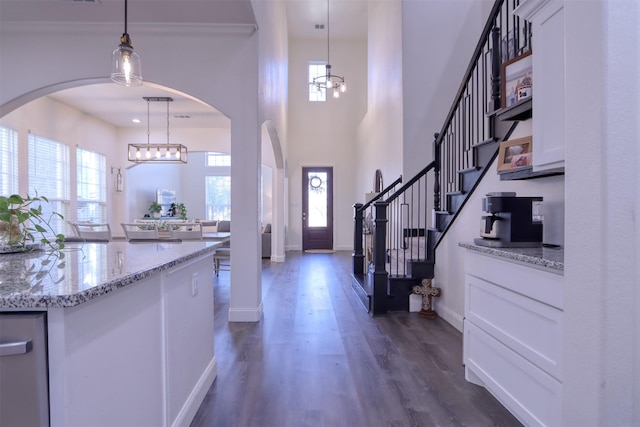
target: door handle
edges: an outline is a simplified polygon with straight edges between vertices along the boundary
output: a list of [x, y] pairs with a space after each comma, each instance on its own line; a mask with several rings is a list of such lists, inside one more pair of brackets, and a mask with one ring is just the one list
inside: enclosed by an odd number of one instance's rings
[[26, 341], [12, 342], [8, 343], [0, 344], [0, 357], [5, 356], [17, 355], [22, 354], [26, 354], [32, 350], [33, 345], [31, 339]]

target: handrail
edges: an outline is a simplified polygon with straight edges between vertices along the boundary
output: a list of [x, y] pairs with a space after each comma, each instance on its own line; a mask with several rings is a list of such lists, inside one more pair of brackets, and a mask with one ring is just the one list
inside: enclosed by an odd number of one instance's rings
[[410, 180], [399, 189], [391, 196], [384, 202], [391, 202], [401, 195], [404, 192], [414, 184], [431, 170], [435, 168], [436, 162], [435, 159], [419, 172]]
[[402, 182], [402, 175], [400, 175], [395, 181], [388, 186], [382, 191], [373, 198], [371, 200], [360, 207], [359, 206], [359, 210], [363, 211], [373, 204], [375, 202], [382, 198], [385, 194], [392, 190], [396, 185]]
[[455, 114], [459, 104], [464, 94], [466, 88], [470, 80], [477, 65], [479, 59], [483, 51], [484, 46], [491, 32], [495, 25], [495, 21], [501, 10], [504, 0], [496, 0], [485, 25], [483, 31], [475, 48], [468, 66], [450, 109], [447, 115], [442, 128], [435, 142], [437, 144], [441, 144], [442, 140], [446, 134], [446, 132]]

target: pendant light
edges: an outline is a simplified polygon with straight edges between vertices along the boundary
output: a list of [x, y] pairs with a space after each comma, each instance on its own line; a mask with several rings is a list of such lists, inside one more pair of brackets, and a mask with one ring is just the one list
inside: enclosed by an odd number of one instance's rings
[[344, 77], [331, 74], [331, 68], [329, 55], [330, 35], [330, 28], [329, 21], [330, 19], [329, 2], [331, 0], [327, 0], [327, 61], [325, 75], [316, 77], [313, 80], [311, 84], [315, 86], [316, 90], [320, 92], [332, 90], [334, 98], [339, 98], [340, 94], [346, 92], [346, 85]]
[[[188, 153], [187, 147], [181, 144], [170, 143], [169, 118], [169, 104], [174, 100], [169, 97], [143, 97], [147, 102], [147, 144], [128, 144], [128, 160], [135, 163], [160, 163], [164, 164], [171, 163], [187, 163]], [[166, 102], [167, 108], [167, 139], [166, 143], [150, 143], [150, 102]]]
[[130, 37], [127, 31], [127, 0], [125, 0], [124, 27], [124, 32], [120, 39], [120, 45], [113, 51], [112, 56], [111, 79], [116, 83], [126, 86], [141, 86], [143, 83], [141, 69], [141, 62], [140, 57], [133, 49]]

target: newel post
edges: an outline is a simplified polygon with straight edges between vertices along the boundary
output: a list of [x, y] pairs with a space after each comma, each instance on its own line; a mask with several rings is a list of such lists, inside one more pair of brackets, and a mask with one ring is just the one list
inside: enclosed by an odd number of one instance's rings
[[354, 212], [354, 240], [353, 244], [354, 250], [352, 257], [353, 266], [352, 269], [354, 275], [364, 275], [364, 265], [363, 242], [363, 229], [364, 213], [361, 208], [364, 205], [360, 203], [353, 204]]
[[386, 250], [387, 218], [388, 202], [379, 201], [374, 203], [374, 210], [375, 214], [373, 236], [373, 271], [369, 271], [369, 276], [372, 276], [373, 287], [371, 308], [372, 306], [372, 315], [383, 314], [387, 312], [387, 291], [388, 273], [386, 270], [386, 259], [387, 255]]

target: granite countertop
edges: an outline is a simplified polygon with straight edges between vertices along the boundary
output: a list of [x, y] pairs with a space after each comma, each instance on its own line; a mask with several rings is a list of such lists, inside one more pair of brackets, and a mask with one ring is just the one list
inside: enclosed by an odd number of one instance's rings
[[0, 254], [0, 309], [23, 309], [72, 307], [133, 283], [205, 254], [214, 252], [219, 242], [173, 242], [133, 243], [113, 241], [108, 243], [68, 243], [60, 253], [44, 251], [37, 251], [26, 253]]
[[534, 266], [545, 267], [554, 270], [561, 275], [564, 271], [564, 250], [562, 247], [556, 248], [545, 247], [533, 248], [507, 248], [487, 247], [468, 242], [460, 242], [458, 246], [480, 253], [510, 260], [517, 261]]

